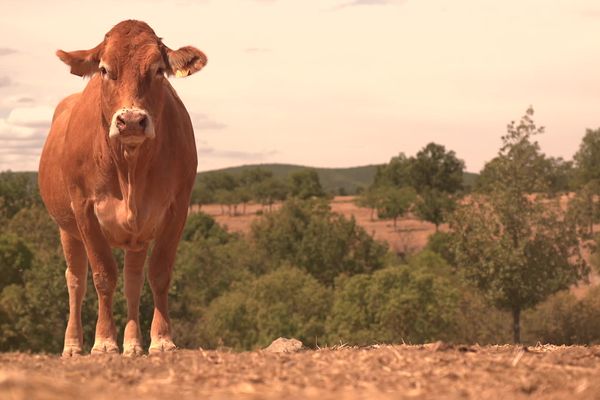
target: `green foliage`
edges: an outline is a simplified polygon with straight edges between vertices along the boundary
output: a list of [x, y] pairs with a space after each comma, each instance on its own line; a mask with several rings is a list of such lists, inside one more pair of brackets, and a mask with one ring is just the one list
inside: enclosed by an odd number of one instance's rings
[[201, 239], [214, 239], [221, 243], [225, 243], [229, 239], [229, 235], [226, 230], [221, 227], [212, 217], [207, 214], [200, 212], [189, 214], [182, 235], [182, 240], [187, 241], [193, 241]]
[[439, 339], [447, 339], [447, 333], [453, 329], [453, 322], [458, 294], [452, 287], [449, 276], [450, 272], [448, 265], [438, 256], [433, 253], [424, 253], [410, 261], [408, 265], [388, 267], [369, 275], [362, 274], [351, 277], [340, 277], [336, 282], [333, 306], [328, 323], [329, 339], [334, 342], [344, 341], [353, 344], [371, 344], [377, 342], [396, 343], [400, 342], [421, 343]]
[[425, 221], [433, 223], [436, 227], [436, 233], [438, 230], [440, 225], [446, 221], [448, 215], [456, 208], [456, 202], [451, 194], [435, 189], [430, 189], [423, 191], [418, 201], [417, 201], [415, 210], [418, 217]]
[[279, 180], [271, 177], [261, 181], [253, 185], [252, 188], [254, 192], [254, 197], [258, 202], [264, 206], [269, 206], [269, 210], [273, 204], [278, 201], [282, 201], [286, 199], [289, 190], [288, 186]]
[[568, 219], [575, 223], [579, 229], [580, 235], [587, 238], [591, 238], [594, 234], [594, 224], [600, 222], [600, 204], [598, 204], [598, 197], [600, 194], [600, 181], [595, 180], [591, 180], [579, 188], [574, 197], [569, 201], [567, 215]]
[[428, 242], [424, 250], [435, 253], [442, 257], [449, 265], [453, 266], [457, 265], [454, 254], [453, 249], [453, 234], [450, 232], [443, 232], [439, 231], [429, 236]]
[[415, 190], [411, 187], [395, 188], [397, 187], [380, 187], [376, 192], [377, 197], [376, 201], [378, 217], [381, 218], [391, 218], [394, 222], [394, 227], [396, 230], [397, 219], [409, 212], [417, 197]]
[[41, 205], [41, 198], [38, 191], [37, 180], [37, 174], [22, 172], [5, 171], [0, 173], [0, 199], [1, 197], [0, 207], [9, 219], [21, 209], [36, 205]]
[[0, 234], [0, 269], [2, 272], [0, 275], [0, 292], [6, 287], [13, 284], [23, 284], [22, 278], [24, 273], [32, 267], [33, 255], [29, 248], [23, 240], [13, 234]]
[[322, 285], [314, 278], [302, 270], [291, 267], [282, 267], [252, 281], [239, 285], [214, 301], [207, 310], [205, 322], [210, 337], [217, 341], [211, 345], [221, 344], [238, 349], [250, 349], [260, 346], [266, 346], [273, 340], [280, 336], [298, 338], [306, 344], [313, 343], [315, 339], [325, 335], [324, 322], [330, 306], [331, 298], [330, 291]]
[[377, 168], [372, 187], [405, 187], [411, 185], [411, 178], [410, 174], [411, 164], [411, 159], [407, 158], [404, 153], [400, 153], [399, 155], [394, 157], [386, 164], [377, 167]]
[[410, 181], [413, 187], [420, 193], [428, 191], [433, 191], [449, 193], [455, 193], [463, 189], [463, 181], [464, 161], [457, 158], [454, 151], [446, 151], [444, 146], [434, 143], [430, 143], [417, 153], [416, 157], [412, 160], [410, 168]]
[[546, 159], [549, 178], [549, 191], [551, 194], [555, 194], [563, 192], [570, 192], [576, 188], [576, 169], [575, 169], [572, 161], [566, 161], [559, 157], [559, 158], [550, 157]]
[[525, 315], [525, 319], [531, 327], [525, 334], [531, 342], [540, 341], [544, 343], [573, 345], [578, 344], [600, 344], [600, 287], [594, 287], [581, 299], [577, 299], [573, 294], [567, 291], [559, 292], [552, 296]]
[[516, 342], [520, 341], [520, 311], [532, 307], [554, 293], [567, 288], [585, 276], [588, 270], [579, 250], [579, 239], [575, 226], [570, 220], [563, 218], [558, 202], [546, 201], [542, 203], [541, 196], [532, 199], [527, 196], [533, 188], [546, 187], [547, 177], [542, 170], [536, 168], [540, 156], [537, 143], [530, 143], [531, 136], [543, 132], [543, 128], [537, 128], [532, 119], [533, 111], [530, 107], [518, 125], [513, 122], [508, 126], [508, 134], [502, 137], [503, 144], [494, 167], [500, 172], [488, 196], [474, 196], [454, 214], [451, 225], [455, 238], [454, 251], [458, 265], [464, 268], [466, 278], [482, 291], [491, 303], [500, 308], [512, 311], [515, 325], [514, 338]]
[[577, 152], [574, 156], [574, 160], [577, 171], [576, 176], [578, 186], [584, 185], [593, 180], [600, 181], [600, 128], [595, 130], [587, 129]]
[[290, 174], [290, 192], [291, 196], [304, 200], [305, 200], [317, 197], [325, 197], [325, 193], [321, 185], [317, 172], [312, 169], [306, 169]]
[[251, 231], [250, 238], [256, 250], [275, 265], [283, 263], [294, 265], [307, 271], [325, 285], [331, 285], [336, 277], [341, 273], [352, 274], [371, 272], [382, 267], [387, 249], [385, 244], [375, 241], [353, 218], [349, 219], [331, 212], [327, 203], [319, 200], [301, 201], [292, 199], [287, 201], [280, 210], [268, 214], [253, 224]]
[[586, 265], [579, 252], [578, 239], [574, 226], [561, 218], [559, 212], [548, 205], [543, 209], [537, 204], [522, 203], [517, 207], [510, 207], [506, 204], [498, 204], [492, 199], [474, 198], [470, 204], [460, 208], [455, 215], [452, 224], [456, 240], [454, 249], [458, 265], [464, 266], [468, 278], [478, 286], [496, 306], [510, 310], [517, 308], [524, 309], [535, 305], [554, 292], [564, 289], [583, 277], [587, 271]]

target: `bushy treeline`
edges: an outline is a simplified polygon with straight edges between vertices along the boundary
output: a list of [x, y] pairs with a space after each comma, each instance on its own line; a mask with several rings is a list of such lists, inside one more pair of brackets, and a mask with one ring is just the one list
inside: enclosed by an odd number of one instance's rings
[[[179, 249], [170, 296], [174, 332], [178, 345], [185, 347], [251, 349], [264, 346], [278, 336], [297, 337], [309, 346], [345, 343], [366, 344], [385, 342], [419, 343], [440, 340], [462, 343], [502, 343], [510, 340], [510, 314], [495, 309], [452, 262], [450, 235], [446, 233], [434, 234], [428, 248], [403, 262], [389, 253], [386, 244], [376, 241], [351, 219], [332, 213], [325, 201], [290, 199], [279, 209], [256, 221], [247, 237], [227, 232], [207, 214], [193, 213], [188, 220]], [[34, 204], [17, 212], [2, 229], [0, 236], [0, 262], [2, 266], [0, 285], [0, 350], [60, 352], [68, 310], [68, 299], [64, 276], [65, 267], [55, 226], [43, 209]], [[527, 323], [524, 339], [533, 343], [540, 340], [562, 343], [586, 343], [599, 341], [600, 291], [595, 290], [579, 301], [567, 293], [559, 294], [523, 316]], [[86, 345], [92, 344], [97, 306], [95, 292], [90, 277], [83, 312]], [[141, 308], [142, 333], [147, 336], [152, 312], [152, 296], [146, 284], [142, 295]], [[116, 323], [122, 330], [126, 317], [126, 307], [120, 280], [115, 303]], [[124, 256], [116, 252], [121, 265]]]
[[317, 171], [309, 168], [294, 172], [284, 179], [277, 178], [269, 171], [258, 167], [244, 170], [239, 174], [232, 174], [225, 172], [211, 172], [198, 176], [192, 193], [191, 204], [201, 206], [207, 204], [219, 204], [223, 207], [227, 207], [227, 213], [232, 216], [245, 213], [245, 207], [248, 202], [253, 202], [259, 204], [271, 210], [273, 204], [289, 198], [307, 199], [312, 198], [323, 198], [327, 197], [320, 182]]

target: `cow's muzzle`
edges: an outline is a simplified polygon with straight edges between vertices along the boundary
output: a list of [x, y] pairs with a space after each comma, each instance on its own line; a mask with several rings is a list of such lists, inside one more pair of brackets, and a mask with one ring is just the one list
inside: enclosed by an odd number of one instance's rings
[[154, 126], [151, 117], [145, 110], [137, 108], [122, 108], [113, 115], [108, 137], [118, 139], [125, 144], [138, 144], [142, 142], [146, 139], [153, 139], [155, 136]]

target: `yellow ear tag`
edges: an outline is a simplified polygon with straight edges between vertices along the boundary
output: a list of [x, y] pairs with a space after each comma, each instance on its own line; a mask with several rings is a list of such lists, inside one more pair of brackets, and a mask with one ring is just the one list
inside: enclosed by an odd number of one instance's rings
[[176, 77], [185, 77], [189, 75], [190, 75], [190, 71], [185, 69], [181, 69], [176, 71]]

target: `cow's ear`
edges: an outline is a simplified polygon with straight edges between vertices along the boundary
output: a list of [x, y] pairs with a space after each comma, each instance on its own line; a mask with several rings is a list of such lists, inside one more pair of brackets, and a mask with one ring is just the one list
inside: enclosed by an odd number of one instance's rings
[[183, 77], [188, 76], [202, 69], [207, 63], [207, 57], [203, 52], [191, 46], [186, 46], [174, 51], [170, 49], [166, 48], [166, 52], [169, 65], [167, 69], [169, 75], [174, 75], [178, 77]]
[[100, 53], [101, 45], [89, 50], [82, 50], [70, 52], [66, 52], [62, 50], [58, 50], [56, 54], [64, 63], [70, 66], [70, 73], [80, 76], [90, 76], [97, 72], [100, 60]]

